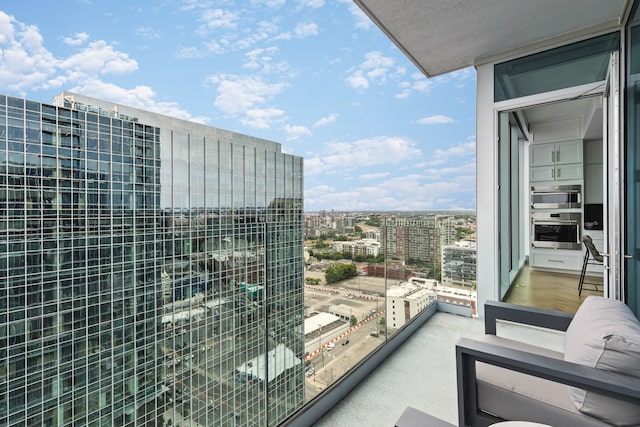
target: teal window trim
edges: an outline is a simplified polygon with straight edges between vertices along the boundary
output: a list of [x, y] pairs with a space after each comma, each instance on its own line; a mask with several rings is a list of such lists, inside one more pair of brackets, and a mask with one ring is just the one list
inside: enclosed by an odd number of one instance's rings
[[610, 53], [620, 48], [620, 32], [614, 32], [600, 36], [494, 65], [494, 101], [497, 102], [565, 88], [605, 80], [608, 67]]

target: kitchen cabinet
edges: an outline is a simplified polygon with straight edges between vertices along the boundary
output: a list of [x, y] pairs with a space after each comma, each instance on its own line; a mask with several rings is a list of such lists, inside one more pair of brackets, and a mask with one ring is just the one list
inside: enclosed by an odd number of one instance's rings
[[579, 272], [582, 267], [584, 252], [579, 250], [550, 249], [542, 248], [531, 248], [530, 252], [529, 261], [529, 267], [547, 270], [562, 270], [574, 272]]
[[530, 156], [529, 160], [530, 170], [530, 181], [550, 181], [581, 180], [583, 177], [583, 140], [574, 140], [561, 142], [532, 144], [530, 148]]
[[571, 163], [573, 164], [568, 164], [553, 166], [548, 166], [530, 167], [530, 181], [551, 181], [574, 180], [580, 180], [583, 176], [583, 167], [582, 163]]

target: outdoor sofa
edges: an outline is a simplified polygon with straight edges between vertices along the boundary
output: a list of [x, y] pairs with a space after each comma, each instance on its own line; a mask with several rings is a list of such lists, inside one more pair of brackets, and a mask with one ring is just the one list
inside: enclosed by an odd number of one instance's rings
[[[590, 295], [582, 304], [574, 316], [566, 313], [491, 301], [485, 305], [485, 336], [481, 341], [461, 338], [456, 347], [459, 419], [459, 426], [487, 426], [504, 420], [521, 420], [555, 426], [640, 426], [640, 322], [623, 302]], [[496, 325], [499, 320], [566, 332], [564, 336], [564, 354], [496, 335]]]

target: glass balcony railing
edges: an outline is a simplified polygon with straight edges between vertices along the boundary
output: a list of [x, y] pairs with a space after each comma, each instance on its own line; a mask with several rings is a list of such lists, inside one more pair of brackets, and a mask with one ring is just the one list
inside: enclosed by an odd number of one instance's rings
[[476, 314], [475, 272], [475, 246], [473, 241], [462, 239], [461, 229], [472, 235], [474, 227], [473, 215], [452, 216], [420, 214], [400, 216], [344, 214], [333, 221], [338, 224], [337, 231], [321, 225], [329, 219], [321, 214], [306, 214], [305, 269], [304, 369], [305, 375], [305, 402], [311, 402], [362, 364], [424, 312], [434, 312], [438, 303], [449, 311], [470, 317]]

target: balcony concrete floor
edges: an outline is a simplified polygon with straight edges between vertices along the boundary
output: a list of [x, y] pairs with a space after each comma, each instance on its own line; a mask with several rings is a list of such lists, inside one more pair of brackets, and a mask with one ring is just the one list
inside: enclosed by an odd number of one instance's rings
[[[408, 405], [451, 423], [457, 425], [457, 407], [455, 357], [455, 345], [460, 337], [479, 338], [484, 332], [484, 324], [482, 319], [464, 317], [442, 312], [438, 312], [429, 320], [340, 403], [314, 425], [319, 427], [340, 426], [393, 426]], [[514, 338], [559, 351], [563, 350], [563, 334], [504, 323], [499, 323], [498, 328], [498, 335]]]

